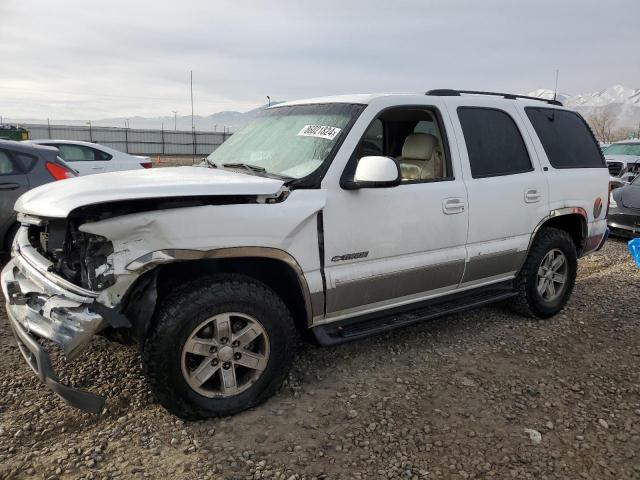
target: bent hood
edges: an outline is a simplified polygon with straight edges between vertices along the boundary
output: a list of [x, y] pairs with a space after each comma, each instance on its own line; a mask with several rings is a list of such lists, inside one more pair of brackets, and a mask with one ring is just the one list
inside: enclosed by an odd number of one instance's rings
[[51, 218], [66, 218], [70, 212], [79, 207], [115, 201], [139, 199], [218, 195], [274, 195], [283, 187], [283, 180], [255, 176], [222, 169], [187, 167], [160, 168], [123, 171], [80, 177], [53, 182], [28, 191], [16, 201], [15, 210], [20, 213]]

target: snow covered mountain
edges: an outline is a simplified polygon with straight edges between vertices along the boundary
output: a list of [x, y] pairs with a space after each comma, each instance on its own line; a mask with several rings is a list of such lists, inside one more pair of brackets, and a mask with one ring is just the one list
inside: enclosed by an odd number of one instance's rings
[[[557, 98], [566, 106], [576, 110], [586, 117], [605, 112], [614, 118], [614, 122], [617, 127], [637, 128], [640, 123], [640, 89], [634, 89], [619, 85], [614, 85], [596, 92], [574, 95], [559, 92]], [[535, 97], [549, 99], [553, 98], [554, 90], [544, 89], [539, 89], [526, 94]]]

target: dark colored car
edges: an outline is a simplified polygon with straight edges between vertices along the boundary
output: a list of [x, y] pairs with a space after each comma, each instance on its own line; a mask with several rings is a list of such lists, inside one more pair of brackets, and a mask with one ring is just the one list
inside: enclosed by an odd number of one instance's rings
[[16, 230], [18, 226], [14, 209], [15, 201], [25, 192], [43, 184], [76, 176], [76, 172], [58, 157], [58, 150], [54, 148], [34, 145], [0, 139], [0, 250], [9, 251]]
[[640, 236], [640, 175], [629, 184], [618, 188], [612, 191], [610, 199], [610, 207], [608, 217], [608, 224], [612, 234], [616, 234], [622, 236]]

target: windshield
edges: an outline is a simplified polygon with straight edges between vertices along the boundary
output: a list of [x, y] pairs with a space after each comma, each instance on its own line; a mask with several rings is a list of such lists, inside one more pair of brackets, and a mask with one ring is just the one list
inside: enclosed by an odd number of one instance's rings
[[239, 164], [246, 164], [246, 170], [296, 179], [308, 176], [320, 167], [329, 157], [335, 146], [344, 136], [363, 107], [359, 105], [334, 103], [330, 104], [298, 105], [265, 109], [248, 125], [233, 135], [206, 158], [208, 162], [219, 167], [227, 165], [236, 169]]
[[640, 156], [640, 142], [636, 143], [627, 143], [613, 144], [605, 148], [602, 152], [606, 155], [625, 155]]

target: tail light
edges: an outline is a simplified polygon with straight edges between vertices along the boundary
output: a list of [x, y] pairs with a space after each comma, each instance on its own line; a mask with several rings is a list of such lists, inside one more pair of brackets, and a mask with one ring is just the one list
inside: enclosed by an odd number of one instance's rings
[[140, 164], [143, 168], [148, 169], [148, 168], [152, 168], [152, 162], [141, 162]]
[[62, 166], [56, 164], [51, 162], [46, 162], [45, 166], [49, 173], [53, 176], [55, 180], [62, 180], [75, 177], [75, 174], [71, 171]]

